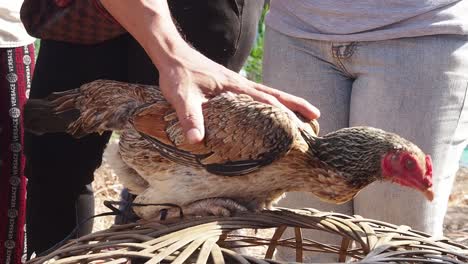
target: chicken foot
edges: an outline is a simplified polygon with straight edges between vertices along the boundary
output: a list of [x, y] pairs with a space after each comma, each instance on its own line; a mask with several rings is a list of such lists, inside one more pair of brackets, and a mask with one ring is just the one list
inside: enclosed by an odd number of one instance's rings
[[[182, 207], [183, 214], [193, 216], [232, 216], [239, 212], [247, 211], [248, 209], [244, 206], [233, 200], [228, 198], [208, 198], [206, 199], [198, 200]], [[180, 208], [173, 207], [161, 210], [161, 219], [180, 217]]]

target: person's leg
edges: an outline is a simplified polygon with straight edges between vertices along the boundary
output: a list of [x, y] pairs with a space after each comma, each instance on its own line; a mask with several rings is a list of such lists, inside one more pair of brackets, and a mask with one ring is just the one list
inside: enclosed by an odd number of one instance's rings
[[23, 138], [22, 112], [24, 104], [27, 100], [26, 95], [26, 90], [30, 87], [32, 75], [34, 70], [34, 44], [22, 47], [10, 48], [4, 48], [0, 49], [0, 145], [2, 150], [0, 154], [0, 260], [9, 263], [21, 263], [22, 259], [24, 242], [24, 232], [26, 200], [26, 179], [24, 175]]
[[[102, 153], [110, 134], [106, 133], [102, 136], [93, 134], [80, 139], [75, 139], [65, 133], [58, 133], [39, 136], [27, 135], [26, 149], [27, 165], [26, 173], [29, 180], [28, 186], [27, 225], [28, 253], [39, 253], [49, 248], [67, 236], [81, 219], [76, 219], [80, 217], [84, 218], [92, 213], [92, 201], [89, 197], [89, 192], [86, 186], [92, 182], [94, 170], [100, 165]], [[103, 78], [119, 80], [126, 80], [126, 51], [128, 36], [123, 36], [117, 39], [98, 45], [89, 46], [50, 41], [42, 41], [30, 94], [30, 98], [42, 98], [53, 92], [77, 88], [82, 84], [96, 79]]]
[[435, 198], [432, 203], [427, 201], [422, 194], [410, 189], [390, 184], [377, 183], [364, 189], [354, 200], [355, 213], [370, 218], [386, 221], [391, 223], [408, 225], [415, 229], [438, 235], [442, 234], [443, 219], [446, 212], [448, 199], [461, 154], [468, 140], [468, 100], [467, 96], [468, 80], [468, 37], [445, 35], [402, 39], [376, 42], [357, 43], [354, 53], [345, 63], [357, 78], [353, 85], [350, 119], [350, 126], [364, 125], [373, 126], [397, 133], [419, 145], [421, 149], [432, 156]]
[[[319, 108], [322, 115], [319, 120], [320, 126], [320, 135], [348, 126], [350, 94], [352, 79], [341, 69], [335, 65], [334, 59], [331, 55], [331, 44], [327, 42], [305, 40], [289, 37], [267, 27], [265, 41], [263, 71], [263, 79], [265, 84], [285, 91], [304, 98]], [[284, 199], [278, 204], [283, 207], [296, 208], [314, 208], [325, 211], [334, 211], [349, 214], [353, 213], [352, 203], [346, 203], [342, 205], [336, 205], [322, 202], [311, 194], [295, 192], [297, 193], [288, 193]], [[338, 237], [316, 232], [309, 232], [308, 237], [317, 241], [339, 243]], [[280, 248], [277, 255], [278, 258], [293, 261], [295, 254], [290, 250]], [[337, 261], [337, 258], [317, 257], [312, 254], [307, 257], [306, 262], [319, 261]]]

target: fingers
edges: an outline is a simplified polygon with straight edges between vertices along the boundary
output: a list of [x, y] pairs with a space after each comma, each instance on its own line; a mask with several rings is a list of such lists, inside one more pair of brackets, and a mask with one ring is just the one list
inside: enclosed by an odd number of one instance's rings
[[282, 91], [277, 90], [264, 85], [253, 82], [251, 82], [256, 90], [261, 91], [265, 93], [273, 96], [282, 104], [294, 112], [298, 112], [307, 119], [312, 120], [316, 119], [320, 117], [320, 111], [314, 106], [308, 102], [304, 99], [287, 93]]
[[251, 89], [253, 90], [249, 90], [242, 92], [247, 94], [250, 96], [255, 100], [261, 102], [271, 105], [275, 106], [281, 109], [289, 115], [291, 119], [295, 120], [296, 124], [300, 125], [304, 123], [297, 117], [297, 116], [294, 112], [283, 104], [274, 96], [255, 89]]
[[198, 96], [193, 98], [188, 98], [188, 100], [182, 100], [174, 103], [174, 107], [176, 111], [180, 124], [184, 132], [186, 139], [189, 144], [194, 144], [202, 141], [205, 133], [204, 128], [204, 122], [202, 110], [202, 103]]
[[187, 143], [192, 144], [198, 143], [202, 141], [205, 135], [204, 122], [202, 110], [202, 97], [198, 93], [194, 93], [194, 90], [184, 89], [174, 89], [172, 94], [165, 97], [169, 101], [176, 111], [179, 122], [184, 132]]
[[299, 125], [304, 123], [300, 120], [294, 112], [298, 113], [307, 120], [314, 120], [320, 117], [320, 111], [304, 99], [269, 87], [246, 79], [242, 77], [240, 78], [235, 74], [230, 76], [230, 85], [226, 86], [226, 89], [235, 93], [243, 93], [251, 96], [254, 100], [273, 105], [283, 110], [289, 114], [291, 118], [295, 120]]
[[304, 99], [279, 90], [268, 87], [268, 86], [251, 81], [244, 78], [231, 78], [231, 82], [229, 90], [235, 93], [244, 93], [252, 96], [255, 100], [270, 104], [284, 109], [284, 107], [294, 112], [298, 112], [305, 118], [309, 120], [313, 120], [320, 117], [320, 111], [316, 107], [312, 105]]

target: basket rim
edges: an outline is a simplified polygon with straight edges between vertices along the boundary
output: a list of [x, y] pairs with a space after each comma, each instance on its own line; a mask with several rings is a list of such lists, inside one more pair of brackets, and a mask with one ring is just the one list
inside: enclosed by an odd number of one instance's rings
[[[304, 253], [317, 251], [336, 254], [341, 262], [352, 257], [357, 259], [357, 263], [386, 263], [409, 260], [414, 263], [426, 263], [430, 260], [439, 263], [468, 263], [468, 247], [454, 242], [444, 237], [438, 238], [404, 225], [396, 225], [355, 215], [351, 216], [332, 212], [324, 212], [311, 208], [298, 209], [276, 208], [257, 212], [243, 212], [231, 217], [219, 217], [215, 216], [164, 220], [141, 220], [136, 223], [121, 225], [115, 225], [108, 229], [96, 232], [73, 240], [47, 255], [29, 260], [29, 264], [44, 263], [55, 258], [54, 263], [73, 263], [79, 259], [90, 261], [94, 259], [141, 258], [147, 259], [151, 263], [158, 261], [181, 263], [180, 259], [196, 256], [200, 263], [207, 263], [202, 261], [210, 256], [214, 263], [223, 263], [225, 259], [233, 259], [242, 263], [287, 263], [271, 259], [276, 248], [282, 246], [296, 248], [296, 261], [303, 264]], [[340, 245], [326, 244], [301, 236], [304, 229], [317, 230], [334, 234], [343, 237]], [[232, 230], [247, 229], [260, 229], [277, 228], [271, 238], [259, 238], [252, 236], [241, 236], [232, 234]], [[239, 247], [254, 247], [267, 244], [268, 249], [264, 257], [260, 258], [240, 254], [232, 250]], [[295, 234], [294, 238], [281, 238], [287, 228], [292, 228]]]

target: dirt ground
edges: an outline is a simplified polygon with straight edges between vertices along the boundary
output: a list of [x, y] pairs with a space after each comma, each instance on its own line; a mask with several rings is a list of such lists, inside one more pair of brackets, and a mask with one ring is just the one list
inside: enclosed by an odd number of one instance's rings
[[445, 235], [451, 239], [461, 244], [468, 245], [468, 168], [460, 168], [458, 172], [456, 181], [454, 185], [454, 188], [450, 197], [448, 211], [444, 221], [445, 231]]
[[[460, 168], [450, 199], [448, 212], [445, 219], [445, 235], [452, 240], [461, 244], [464, 244], [468, 246], [468, 168]], [[122, 188], [121, 184], [118, 181], [116, 176], [110, 168], [105, 159], [104, 158], [103, 165], [96, 171], [94, 185], [95, 195], [96, 214], [108, 211], [110, 211], [102, 205], [104, 200], [119, 200], [119, 195]], [[103, 217], [95, 219], [94, 231], [102, 230], [111, 226], [113, 222], [113, 217]]]

